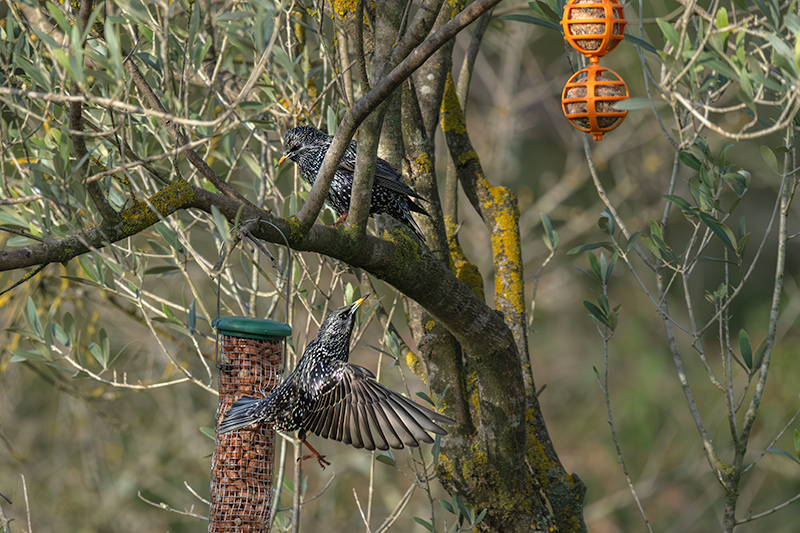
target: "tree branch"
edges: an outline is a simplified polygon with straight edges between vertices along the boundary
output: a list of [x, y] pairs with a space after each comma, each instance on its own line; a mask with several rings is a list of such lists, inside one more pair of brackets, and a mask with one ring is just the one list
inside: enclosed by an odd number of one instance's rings
[[491, 186], [485, 176], [479, 159], [469, 139], [464, 118], [456, 93], [452, 77], [448, 76], [443, 102], [442, 128], [463, 189], [490, 232], [495, 270], [495, 299], [498, 310], [503, 313], [507, 324], [514, 333], [526, 380], [526, 393], [530, 396], [535, 396], [535, 387], [529, 361], [527, 341], [526, 310], [524, 299], [523, 274], [519, 229], [519, 211], [515, 194], [505, 187]]
[[[79, 174], [85, 179], [89, 165], [89, 159], [83, 131], [83, 101], [74, 101], [69, 104], [70, 136], [74, 149], [76, 158], [80, 165]], [[96, 181], [86, 183], [88, 193], [103, 219], [110, 222], [114, 222], [118, 216], [105, 197], [98, 183]], [[82, 0], [80, 4], [78, 16], [80, 31], [85, 32], [91, 15], [93, 0]], [[70, 80], [70, 92], [74, 95], [81, 95], [83, 91], [76, 80]], [[79, 45], [83, 47], [86, 39]]]
[[382, 104], [377, 111], [366, 118], [359, 133], [359, 146], [356, 156], [354, 180], [352, 190], [350, 207], [346, 227], [351, 230], [350, 236], [354, 243], [359, 243], [366, 233], [366, 225], [369, 217], [376, 166], [376, 160], [379, 143], [380, 133], [386, 107]]

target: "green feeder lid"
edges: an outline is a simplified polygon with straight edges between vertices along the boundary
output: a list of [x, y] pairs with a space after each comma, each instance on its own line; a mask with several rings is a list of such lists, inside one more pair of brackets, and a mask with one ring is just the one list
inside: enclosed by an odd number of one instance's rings
[[217, 317], [214, 321], [212, 325], [217, 329], [218, 333], [235, 337], [266, 340], [282, 339], [291, 335], [292, 331], [291, 326], [273, 320], [231, 316], [226, 317]]

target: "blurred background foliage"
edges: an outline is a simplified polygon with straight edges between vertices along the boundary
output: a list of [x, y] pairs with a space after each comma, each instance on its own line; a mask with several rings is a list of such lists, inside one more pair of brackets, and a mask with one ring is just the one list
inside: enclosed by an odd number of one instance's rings
[[[150, 84], [179, 118], [206, 162], [251, 201], [285, 217], [297, 211], [306, 191], [292, 167], [275, 168], [283, 130], [304, 120], [331, 132], [362, 89], [334, 78], [356, 59], [350, 26], [355, 2], [148, 2], [113, 0], [102, 5], [94, 28], [105, 40], [89, 38], [85, 51], [63, 4], [14, 2], [0, 5], [0, 135], [2, 139], [0, 223], [18, 233], [0, 233], [3, 249], [79, 232], [96, 224], [69, 140], [65, 78], [78, 79], [96, 99], [84, 108], [88, 131], [115, 133], [87, 138], [91, 168], [115, 208], [154, 192], [158, 175], [208, 185], [181, 157], [153, 157], [148, 171], [130, 160], [168, 153], [173, 146], [160, 121], [139, 112], [108, 111], [104, 97], [143, 107], [120, 62], [130, 52]], [[206, 515], [212, 442], [201, 429], [214, 426], [214, 330], [218, 287], [211, 271], [230, 236], [226, 221], [188, 211], [166, 218], [146, 232], [63, 265], [53, 264], [0, 298], [3, 348], [0, 358], [0, 491], [11, 531], [27, 531], [27, 506], [34, 531], [198, 531], [206, 523], [165, 508]], [[711, 531], [720, 529], [724, 492], [710, 470], [678, 380], [659, 312], [620, 259], [604, 285], [592, 277], [588, 253], [566, 253], [579, 246], [609, 241], [607, 216], [588, 168], [584, 138], [562, 118], [560, 89], [581, 61], [546, 23], [564, 2], [505, 2], [495, 9], [475, 65], [467, 108], [468, 131], [491, 184], [507, 186], [518, 195], [532, 342], [531, 359], [550, 433], [565, 467], [588, 485], [584, 517], [591, 532], [643, 531], [645, 526], [619, 466], [600, 384], [608, 387], [618, 444], [649, 521], [657, 531]], [[748, 231], [754, 235], [738, 259], [713, 229], [703, 255], [730, 262], [699, 261], [689, 282], [700, 324], [714, 315], [714, 303], [703, 298], [724, 283], [738, 284], [737, 262], [749, 265], [771, 219], [783, 176], [795, 173], [793, 122], [797, 101], [797, 1], [653, 1], [625, 3], [630, 32], [662, 54], [625, 42], [602, 62], [622, 75], [634, 96], [668, 102], [664, 107], [633, 106], [622, 126], [589, 148], [596, 175], [628, 229], [650, 238], [649, 260], [659, 262], [650, 220], [662, 221], [666, 194], [678, 195], [700, 210], [685, 216], [673, 206], [666, 239], [680, 256], [703, 213], [725, 213], [736, 242]], [[390, 288], [338, 262], [311, 254], [297, 254], [289, 271], [284, 248], [269, 245], [277, 269], [255, 248], [237, 247], [221, 276], [221, 313], [268, 317], [292, 323], [288, 365], [313, 334], [326, 311], [369, 291], [375, 293], [399, 337], [387, 332], [375, 304], [362, 316], [352, 360], [376, 371], [395, 389], [428, 390], [407, 367], [405, 344], [414, 348], [400, 300]], [[736, 516], [761, 513], [800, 493], [800, 465], [793, 461], [800, 367], [796, 364], [799, 254], [790, 239], [770, 373], [747, 456], [749, 462], [772, 448], [743, 478]], [[380, 460], [337, 443], [313, 441], [334, 464], [324, 471], [307, 464], [300, 474], [303, 531], [354, 531], [364, 527], [355, 497], [377, 529], [431, 460], [431, 449]], [[748, 331], [753, 353], [767, 333], [776, 260], [774, 226], [754, 272], [730, 306], [724, 334], [740, 359], [739, 330]], [[710, 382], [688, 336], [678, 337], [686, 374], [712, 440], [727, 461], [732, 453], [725, 398]], [[433, 517], [438, 531], [453, 525], [460, 506], [432, 480], [429, 492], [416, 490], [393, 528], [417, 532]], [[489, 236], [477, 213], [464, 206], [459, 237], [467, 257], [480, 268], [489, 301], [494, 287]], [[747, 182], [742, 190], [719, 188], [720, 211], [691, 194], [703, 170], [727, 165]], [[800, 519], [800, 505], [793, 505], [736, 530], [794, 532]], [[619, 310], [615, 330], [604, 352], [603, 328], [582, 303], [602, 297]], [[688, 112], [674, 95], [731, 109], [711, 117], [717, 133]], [[295, 477], [286, 473], [276, 528], [288, 527]], [[703, 333], [713, 371], [724, 374], [717, 326]], [[543, 236], [541, 212], [547, 215], [560, 240], [551, 262], [539, 272], [550, 252]], [[666, 295], [676, 322], [688, 321], [681, 290]], [[454, 65], [460, 65], [470, 41], [471, 28], [455, 40]], [[260, 60], [268, 62], [244, 97], [233, 101]], [[703, 46], [707, 52], [683, 78], [670, 79]], [[444, 173], [447, 151], [438, 133], [437, 167]], [[287, 317], [281, 297], [288, 277], [293, 288]], [[749, 374], [736, 367], [732, 379], [741, 392]], [[797, 233], [797, 206], [789, 206], [789, 234]], [[21, 271], [0, 275], [3, 288], [21, 279]], [[113, 143], [127, 143], [133, 151], [122, 158]], [[612, 249], [594, 248], [595, 257], [611, 260]], [[329, 225], [335, 217], [326, 207], [320, 219]], [[604, 353], [608, 355], [608, 382], [603, 383]], [[724, 164], [715, 158], [729, 141]], [[642, 282], [655, 295], [653, 275]]]

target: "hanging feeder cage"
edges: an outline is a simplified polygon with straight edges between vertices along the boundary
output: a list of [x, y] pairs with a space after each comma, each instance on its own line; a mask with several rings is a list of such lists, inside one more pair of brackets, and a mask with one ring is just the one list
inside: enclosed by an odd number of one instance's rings
[[600, 141], [604, 133], [612, 130], [620, 125], [628, 112], [614, 109], [614, 103], [628, 98], [629, 94], [626, 84], [614, 71], [596, 64], [591, 64], [573, 75], [565, 85], [562, 95], [562, 108], [565, 115], [572, 125], [581, 131], [593, 135], [594, 140]]
[[564, 12], [561, 23], [565, 36], [566, 41], [579, 52], [589, 58], [590, 62], [595, 63], [603, 56], [613, 50], [624, 37], [624, 31], [627, 21], [624, 16], [622, 5], [616, 0], [571, 0], [564, 8]]
[[[274, 429], [263, 424], [253, 428], [246, 428], [217, 436], [212, 462], [211, 483], [211, 502], [208, 533], [266, 533], [269, 526], [273, 495]], [[214, 323], [217, 333], [217, 365], [220, 370], [219, 391], [219, 404], [216, 415], [217, 427], [233, 402], [244, 395], [266, 397], [279, 383], [282, 375], [284, 338], [291, 336], [291, 327], [277, 321], [239, 317], [220, 317]]]

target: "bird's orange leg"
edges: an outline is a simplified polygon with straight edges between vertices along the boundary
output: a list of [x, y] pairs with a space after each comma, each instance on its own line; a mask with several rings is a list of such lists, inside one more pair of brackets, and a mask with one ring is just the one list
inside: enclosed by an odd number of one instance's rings
[[325, 469], [326, 465], [332, 464], [329, 461], [325, 460], [325, 456], [320, 454], [304, 439], [300, 440], [312, 453], [308, 455], [303, 455], [299, 460], [305, 460], [313, 457], [317, 459], [321, 468]]

